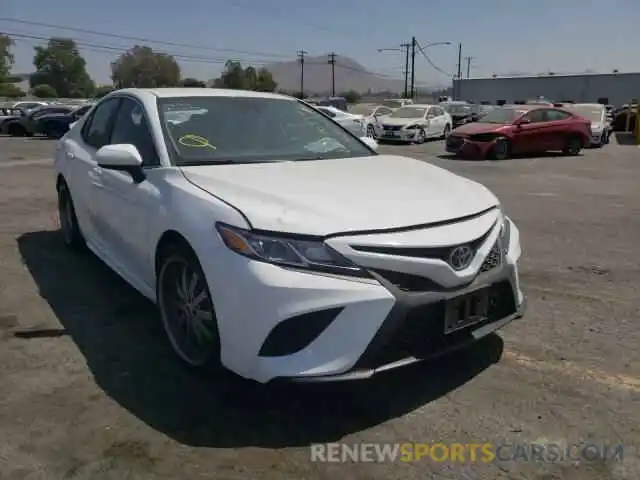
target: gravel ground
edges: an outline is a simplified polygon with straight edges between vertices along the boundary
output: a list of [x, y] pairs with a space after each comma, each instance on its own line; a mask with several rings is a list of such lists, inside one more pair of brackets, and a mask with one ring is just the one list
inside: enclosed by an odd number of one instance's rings
[[[640, 478], [640, 463], [635, 449], [640, 440], [640, 336], [638, 327], [640, 271], [637, 260], [640, 225], [640, 149], [613, 145], [572, 158], [554, 157], [516, 159], [505, 162], [470, 162], [437, 157], [444, 150], [441, 141], [418, 146], [382, 146], [381, 151], [414, 156], [484, 183], [499, 195], [522, 234], [521, 280], [530, 305], [525, 317], [464, 352], [429, 363], [392, 372], [366, 382], [331, 385], [260, 387], [228, 377], [203, 377], [185, 371], [170, 352], [153, 307], [92, 256], [73, 256], [64, 250], [57, 230], [53, 170], [43, 159], [50, 158], [55, 144], [44, 140], [0, 138], [0, 391], [0, 479], [31, 480], [246, 479], [430, 479], [631, 480]], [[324, 442], [573, 442], [586, 441], [599, 444], [625, 444], [624, 460], [541, 463], [526, 460], [469, 464], [423, 461], [411, 463], [311, 463], [309, 444]]]

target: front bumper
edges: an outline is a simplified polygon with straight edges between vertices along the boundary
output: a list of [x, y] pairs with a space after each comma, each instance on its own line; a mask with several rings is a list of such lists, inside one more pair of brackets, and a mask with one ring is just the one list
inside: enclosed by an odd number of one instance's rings
[[446, 140], [445, 147], [446, 152], [460, 157], [472, 159], [482, 159], [486, 158], [493, 145], [493, 142], [476, 142], [464, 137], [459, 137], [452, 133]]
[[[348, 278], [284, 268], [251, 260], [222, 249], [217, 255], [201, 256], [201, 262], [214, 297], [221, 343], [221, 360], [226, 367], [244, 377], [263, 383], [278, 379], [293, 381], [336, 381], [370, 377], [376, 373], [437, 356], [462, 347], [491, 333], [524, 313], [524, 300], [519, 285], [517, 263], [520, 254], [519, 231], [512, 225], [509, 251], [496, 263], [492, 259], [498, 239], [497, 215], [495, 211], [464, 223], [404, 233], [334, 238], [326, 242], [348, 257], [349, 246], [369, 240], [394, 244], [395, 239], [385, 239], [389, 235], [399, 235], [407, 246], [429, 244], [428, 237], [441, 235], [450, 239], [484, 236], [472, 264], [463, 271], [456, 272], [446, 263], [436, 259], [398, 257], [388, 260], [389, 256], [363, 253], [358, 263], [370, 273], [371, 278]], [[481, 288], [492, 288], [492, 296], [505, 303], [484, 321], [445, 336], [443, 307], [448, 300]], [[391, 276], [384, 265], [391, 260], [399, 271], [414, 272], [406, 277], [413, 282], [417, 273], [426, 283], [413, 287]], [[222, 272], [232, 272], [232, 280]], [[494, 264], [485, 270], [490, 259]]]
[[399, 130], [383, 130], [379, 139], [383, 141], [398, 142], [412, 142], [416, 140], [418, 132], [418, 129], [401, 129]]

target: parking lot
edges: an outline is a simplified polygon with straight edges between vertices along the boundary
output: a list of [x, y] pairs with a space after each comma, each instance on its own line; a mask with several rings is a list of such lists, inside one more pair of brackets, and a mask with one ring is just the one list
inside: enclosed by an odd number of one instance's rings
[[[442, 142], [405, 146], [382, 146], [380, 152], [412, 156], [484, 183], [497, 194], [520, 229], [523, 246], [521, 282], [529, 303], [525, 317], [463, 352], [357, 383], [260, 387], [228, 377], [208, 377], [189, 372], [173, 357], [153, 307], [91, 255], [75, 256], [66, 252], [57, 230], [54, 176], [50, 163], [55, 143], [35, 138], [0, 138], [0, 392], [0, 480], [136, 479], [423, 479], [631, 480], [640, 478], [640, 462], [636, 449], [640, 439], [640, 267], [638, 261], [640, 234], [640, 148], [613, 144], [575, 157], [550, 156], [495, 162], [462, 161], [445, 157]], [[423, 461], [413, 463], [311, 463], [309, 444], [336, 442], [563, 443], [624, 444], [624, 461], [585, 460], [548, 463], [524, 460], [469, 464]]]

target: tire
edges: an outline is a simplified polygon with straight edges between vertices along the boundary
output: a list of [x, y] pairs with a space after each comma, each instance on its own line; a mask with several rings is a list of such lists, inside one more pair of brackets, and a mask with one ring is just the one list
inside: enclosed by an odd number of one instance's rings
[[79, 226], [72, 198], [66, 183], [63, 180], [58, 187], [58, 212], [60, 223], [60, 230], [65, 244], [70, 250], [78, 252], [84, 249], [86, 243]]
[[416, 138], [414, 142], [416, 144], [421, 144], [425, 143], [426, 139], [426, 137], [425, 133], [423, 129], [419, 129], [417, 133]]
[[217, 320], [210, 291], [202, 268], [194, 252], [187, 245], [171, 244], [160, 252], [159, 266], [156, 282], [157, 303], [163, 325], [171, 346], [179, 358], [190, 368], [200, 369], [220, 366], [220, 343]]
[[494, 145], [491, 149], [489, 155], [490, 159], [499, 161], [508, 159], [511, 155], [511, 143], [507, 138], [503, 137], [499, 137], [494, 141]]
[[366, 133], [368, 137], [376, 139], [377, 136], [374, 128], [373, 125], [368, 125], [367, 127], [367, 131]]
[[566, 139], [565, 146], [562, 151], [564, 155], [571, 156], [575, 156], [579, 155], [583, 147], [582, 140], [577, 136], [571, 136]]
[[443, 132], [442, 139], [446, 139], [449, 135], [451, 131], [451, 126], [448, 124], [447, 124], [444, 129]]
[[26, 130], [22, 125], [15, 123], [13, 123], [8, 126], [7, 131], [8, 134], [15, 137], [22, 137], [26, 135]]

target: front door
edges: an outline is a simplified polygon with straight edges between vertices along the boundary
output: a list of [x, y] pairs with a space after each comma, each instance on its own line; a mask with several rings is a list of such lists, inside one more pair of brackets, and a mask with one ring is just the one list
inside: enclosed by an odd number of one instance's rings
[[513, 154], [520, 154], [539, 153], [548, 150], [548, 132], [546, 126], [546, 116], [543, 109], [535, 109], [522, 117], [529, 122], [518, 125], [514, 133], [513, 146]]
[[126, 172], [98, 168], [99, 186], [95, 191], [100, 211], [101, 224], [104, 236], [108, 242], [115, 261], [131, 275], [148, 283], [153, 276], [152, 267], [153, 249], [149, 249], [149, 219], [153, 217], [160, 204], [160, 193], [155, 181], [159, 176], [149, 174], [159, 167], [160, 163], [148, 123], [142, 106], [130, 98], [123, 98], [114, 123], [110, 144], [131, 144], [137, 148], [143, 158], [143, 167], [148, 173], [147, 179], [138, 183]]

